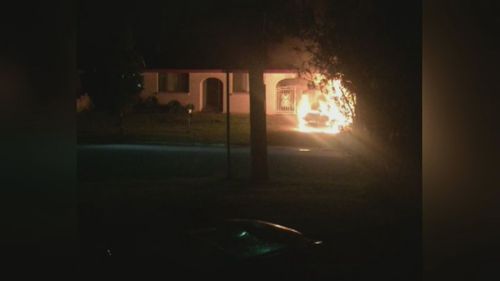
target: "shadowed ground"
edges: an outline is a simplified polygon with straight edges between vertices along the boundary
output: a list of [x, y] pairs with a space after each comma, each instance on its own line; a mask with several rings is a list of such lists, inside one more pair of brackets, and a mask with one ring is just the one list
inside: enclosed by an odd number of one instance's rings
[[138, 231], [146, 234], [151, 231], [182, 227], [213, 219], [234, 217], [263, 219], [289, 226], [301, 230], [305, 235], [325, 241], [325, 251], [321, 264], [316, 265], [323, 280], [380, 280], [420, 280], [420, 235], [421, 207], [419, 183], [393, 177], [388, 179], [389, 173], [378, 170], [342, 149], [308, 149], [269, 147], [269, 160], [272, 178], [269, 183], [256, 185], [248, 182], [248, 149], [243, 147], [233, 149], [233, 160], [234, 180], [224, 180], [225, 156], [223, 147], [170, 146], [150, 145], [90, 145], [80, 147], [78, 153], [80, 185], [80, 207], [82, 244], [87, 251], [101, 242], [104, 236], [123, 241], [132, 241]]

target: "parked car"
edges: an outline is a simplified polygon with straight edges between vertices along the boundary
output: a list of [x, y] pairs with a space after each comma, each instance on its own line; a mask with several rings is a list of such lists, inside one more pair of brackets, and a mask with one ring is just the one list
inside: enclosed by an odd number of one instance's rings
[[138, 235], [135, 241], [106, 249], [102, 254], [107, 256], [105, 266], [108, 274], [118, 276], [124, 273], [127, 277], [136, 276], [142, 280], [155, 277], [168, 277], [177, 276], [180, 278], [171, 280], [194, 280], [216, 278], [216, 280], [268, 280], [278, 278], [286, 278], [290, 280], [310, 280], [314, 273], [309, 264], [314, 263], [317, 251], [321, 248], [322, 242], [306, 237], [297, 230], [270, 222], [258, 220], [238, 219], [229, 219], [213, 223], [202, 225], [182, 231], [173, 230]]

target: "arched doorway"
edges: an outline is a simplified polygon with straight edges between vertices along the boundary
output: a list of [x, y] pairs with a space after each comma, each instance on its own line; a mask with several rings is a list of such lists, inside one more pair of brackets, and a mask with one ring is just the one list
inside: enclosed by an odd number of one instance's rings
[[203, 83], [203, 111], [212, 112], [223, 112], [223, 83], [219, 79], [213, 78], [207, 78]]
[[276, 88], [276, 111], [279, 113], [295, 113], [298, 100], [300, 97], [299, 95], [305, 90], [307, 89], [307, 80], [299, 78], [290, 78], [288, 79], [284, 79], [277, 83]]

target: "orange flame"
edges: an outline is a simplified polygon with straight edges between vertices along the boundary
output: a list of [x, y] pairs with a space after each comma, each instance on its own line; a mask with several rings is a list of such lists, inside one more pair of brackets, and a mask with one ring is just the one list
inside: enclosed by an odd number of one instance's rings
[[[319, 89], [321, 95], [316, 95], [312, 102], [310, 95], [306, 93], [301, 96], [297, 109], [298, 126], [298, 130], [302, 132], [315, 132], [331, 134], [336, 134], [351, 127], [354, 117], [355, 95], [346, 89], [342, 84], [342, 79], [327, 79], [323, 74], [314, 74], [312, 80], [316, 89]], [[325, 120], [322, 122], [318, 122], [314, 127], [308, 120], [308, 119]], [[312, 106], [313, 102], [317, 104], [314, 110]]]

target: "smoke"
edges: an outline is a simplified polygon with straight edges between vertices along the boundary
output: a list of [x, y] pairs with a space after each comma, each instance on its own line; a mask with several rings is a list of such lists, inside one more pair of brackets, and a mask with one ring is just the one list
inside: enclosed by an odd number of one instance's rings
[[302, 69], [310, 64], [313, 57], [312, 53], [307, 50], [307, 46], [311, 44], [306, 40], [296, 37], [287, 37], [279, 42], [269, 43], [267, 53], [269, 64], [272, 68], [281, 68]]

